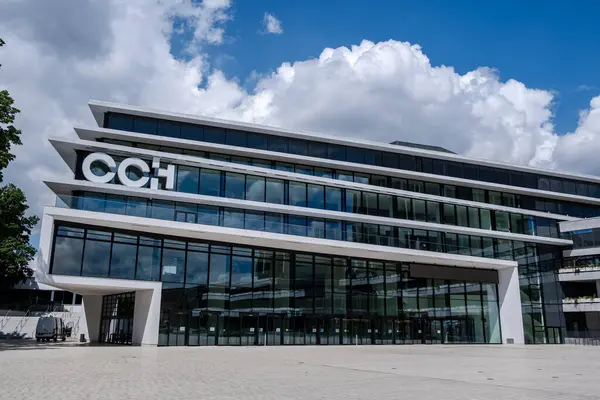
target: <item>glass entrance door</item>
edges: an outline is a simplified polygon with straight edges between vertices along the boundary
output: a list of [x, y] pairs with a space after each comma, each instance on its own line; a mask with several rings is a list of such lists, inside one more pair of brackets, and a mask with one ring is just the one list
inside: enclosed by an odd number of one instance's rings
[[187, 324], [188, 312], [172, 312], [170, 318], [169, 346], [186, 346]]
[[381, 318], [376, 320], [375, 333], [375, 344], [394, 344], [395, 342], [394, 329], [395, 331], [395, 323], [396, 321], [392, 319]]
[[428, 344], [439, 344], [444, 343], [443, 338], [444, 334], [442, 321], [437, 319], [433, 319], [426, 321], [427, 327], [428, 339], [427, 337]]
[[283, 315], [279, 314], [270, 314], [266, 316], [266, 325], [265, 330], [267, 341], [267, 345], [282, 345], [283, 343], [284, 328], [283, 319], [284, 321]]
[[135, 292], [110, 295], [103, 296], [100, 322], [99, 343], [125, 344], [132, 344], [133, 323], [135, 300]]
[[258, 345], [259, 327], [258, 320], [258, 316], [254, 314], [240, 314], [241, 323], [240, 338], [240, 344], [243, 346], [251, 346]]
[[[325, 320], [325, 324], [326, 328], [325, 330], [327, 339], [327, 345], [338, 345], [342, 344], [343, 336], [342, 327], [342, 323], [340, 318], [333, 318]], [[323, 340], [323, 336], [321, 339]]]
[[305, 318], [305, 345], [315, 345], [320, 344], [320, 339], [319, 320], [317, 317], [311, 316]]
[[218, 344], [218, 336], [220, 325], [222, 322], [222, 318], [218, 313], [212, 312], [203, 312], [199, 310], [192, 310], [189, 317], [188, 328], [188, 345], [193, 346], [205, 346]]
[[371, 325], [371, 320], [358, 318], [356, 319], [343, 319], [344, 333], [344, 344], [349, 344], [362, 345], [373, 344], [373, 331]]

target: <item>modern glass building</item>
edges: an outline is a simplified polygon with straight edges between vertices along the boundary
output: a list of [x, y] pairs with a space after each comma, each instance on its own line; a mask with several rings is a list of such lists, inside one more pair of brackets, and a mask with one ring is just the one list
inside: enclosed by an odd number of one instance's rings
[[45, 182], [56, 195], [56, 204], [44, 210], [36, 280], [82, 295], [89, 335], [93, 341], [155, 345], [308, 345], [447, 343], [563, 343], [570, 318], [563, 310], [564, 296], [560, 273], [573, 250], [572, 227], [600, 216], [600, 179], [464, 157], [438, 147], [399, 142], [388, 144], [307, 133], [95, 101], [89, 104], [99, 127], [75, 127], [78, 139], [54, 138], [49, 141], [73, 172], [72, 178]]

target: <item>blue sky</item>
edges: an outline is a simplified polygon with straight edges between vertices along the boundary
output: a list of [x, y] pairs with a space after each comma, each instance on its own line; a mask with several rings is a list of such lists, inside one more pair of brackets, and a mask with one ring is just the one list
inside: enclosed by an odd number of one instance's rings
[[[555, 113], [556, 132], [563, 133], [573, 131], [577, 124], [579, 110], [587, 107], [591, 96], [600, 90], [600, 77], [598, 73], [600, 33], [597, 23], [600, 12], [600, 2], [585, 0], [574, 2], [556, 1], [525, 1], [505, 0], [496, 3], [473, 1], [396, 1], [374, 0], [367, 2], [335, 0], [322, 1], [314, 0], [294, 1], [262, 0], [234, 2], [231, 11], [233, 19], [226, 24], [226, 39], [223, 45], [207, 49], [214, 67], [222, 69], [228, 77], [238, 79], [250, 89], [253, 82], [248, 80], [252, 71], [266, 75], [286, 61], [304, 60], [315, 57], [326, 47], [350, 46], [366, 39], [376, 42], [392, 39], [420, 44], [433, 65], [450, 65], [462, 74], [481, 66], [496, 68], [502, 80], [513, 78], [532, 88], [551, 90], [557, 92]], [[262, 15], [266, 12], [274, 13], [281, 22], [284, 30], [282, 35], [260, 35]]]

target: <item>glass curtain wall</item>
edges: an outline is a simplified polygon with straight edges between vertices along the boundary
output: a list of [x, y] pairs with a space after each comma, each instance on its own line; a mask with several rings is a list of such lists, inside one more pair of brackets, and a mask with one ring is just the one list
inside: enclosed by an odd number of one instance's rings
[[[236, 199], [344, 212], [455, 225], [480, 229], [495, 230], [522, 234], [555, 237], [559, 236], [556, 220], [532, 216], [443, 203], [431, 201], [314, 184], [309, 184], [287, 180], [274, 179], [261, 176], [182, 166], [177, 166], [175, 191]], [[91, 194], [83, 205], [88, 209], [102, 209], [110, 212], [110, 195], [103, 203], [101, 195]], [[135, 215], [144, 211], [143, 198], [140, 203], [132, 203], [130, 207]], [[85, 179], [79, 174], [77, 179]]]
[[[497, 285], [493, 283], [411, 278], [408, 265], [400, 263], [273, 250], [133, 234], [126, 232], [112, 232], [111, 243], [121, 245], [134, 238], [137, 257], [132, 261], [120, 256], [115, 277], [133, 276], [137, 279], [159, 280], [163, 282], [159, 338], [161, 345], [260, 345], [438, 343], [500, 343]], [[58, 226], [51, 273], [74, 270], [77, 263], [80, 271], [95, 271], [95, 275], [104, 274], [104, 264], [86, 265], [94, 258], [84, 258], [85, 236], [93, 229], [77, 226]], [[112, 277], [113, 268], [110, 264], [105, 276]], [[83, 250], [65, 252], [67, 248]]]
[[[152, 118], [134, 116], [110, 112], [106, 114], [104, 126], [109, 128], [155, 135], [195, 140], [270, 151], [378, 166], [481, 181], [583, 196], [600, 197], [600, 184], [501, 168], [477, 165], [400, 153], [374, 150], [357, 147], [265, 134], [182, 123]], [[447, 153], [447, 150], [439, 149]], [[178, 154], [182, 151], [177, 149]]]

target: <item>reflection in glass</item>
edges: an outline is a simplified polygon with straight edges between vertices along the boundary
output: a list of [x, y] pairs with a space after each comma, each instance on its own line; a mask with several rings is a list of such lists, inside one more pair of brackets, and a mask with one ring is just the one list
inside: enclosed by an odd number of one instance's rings
[[324, 200], [325, 202], [324, 195], [324, 187], [319, 185], [308, 184], [307, 189], [307, 206], [310, 208], [324, 209], [325, 207]]
[[[142, 280], [157, 281], [160, 279], [161, 265], [161, 247], [147, 246], [140, 246], [138, 250], [137, 269], [135, 279]], [[160, 241], [157, 245], [160, 246]]]
[[203, 252], [189, 251], [188, 249], [187, 256], [186, 279], [186, 283], [193, 283], [199, 285], [208, 285], [208, 273], [209, 269], [208, 262], [208, 253]]
[[199, 169], [197, 168], [182, 166], [178, 166], [177, 171], [177, 191], [196, 194], [199, 189]]
[[118, 243], [114, 243], [112, 249], [111, 257], [110, 274], [110, 278], [127, 279], [133, 279], [135, 275], [137, 246], [134, 244]]
[[265, 179], [261, 177], [248, 176], [246, 182], [246, 200], [261, 202], [265, 202]]
[[306, 184], [297, 182], [289, 182], [289, 205], [293, 206], [306, 207]]
[[326, 187], [326, 209], [336, 211], [342, 211], [342, 191], [338, 188]]
[[270, 203], [279, 204], [285, 204], [284, 189], [284, 181], [277, 179], [266, 179], [266, 202]]
[[162, 281], [169, 282], [184, 282], [185, 270], [185, 250], [166, 248], [163, 249], [162, 266]]
[[88, 239], [86, 243], [83, 264], [82, 275], [94, 277], [107, 277], [109, 272], [109, 264], [110, 258], [107, 256], [110, 254], [111, 246], [110, 241], [111, 237], [109, 233], [108, 238], [108, 242], [105, 241], [89, 240], [90, 234], [88, 231]]
[[84, 241], [82, 239], [71, 237], [57, 237], [55, 240], [52, 268], [52, 273], [59, 275], [80, 275], [81, 271], [81, 263]]
[[244, 199], [245, 189], [245, 176], [242, 174], [231, 173], [227, 172], [225, 175], [225, 197], [229, 198], [240, 199]]

